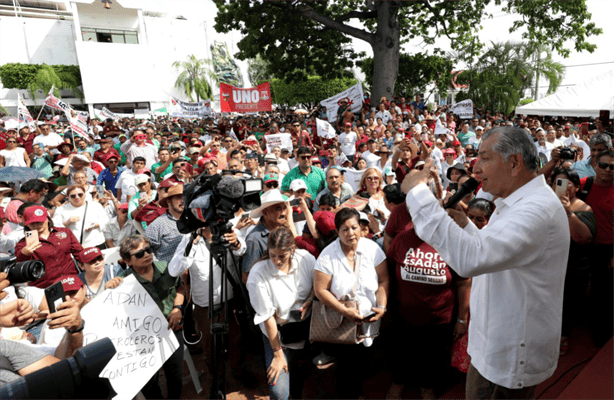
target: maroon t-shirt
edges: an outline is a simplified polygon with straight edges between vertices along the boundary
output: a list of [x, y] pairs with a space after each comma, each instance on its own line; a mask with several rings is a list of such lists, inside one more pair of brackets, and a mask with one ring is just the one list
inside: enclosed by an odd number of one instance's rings
[[413, 223], [410, 215], [404, 202], [393, 209], [386, 225], [385, 229], [385, 233], [394, 238], [400, 233], [405, 230], [409, 229], [413, 229]]
[[67, 275], [75, 275], [79, 273], [71, 256], [72, 255], [76, 257], [80, 262], [78, 255], [83, 249], [78, 240], [70, 229], [62, 227], [53, 227], [47, 239], [38, 238], [42, 246], [38, 249], [29, 257], [23, 255], [21, 251], [26, 245], [25, 237], [16, 244], [15, 252], [17, 262], [31, 260], [39, 260], [45, 263], [45, 275], [40, 279], [29, 284], [43, 289], [51, 285], [60, 278]]
[[394, 294], [398, 302], [400, 316], [413, 325], [436, 325], [450, 323], [457, 303], [456, 296], [456, 280], [462, 279], [450, 269], [446, 263], [432, 247], [418, 237], [413, 228], [401, 232], [393, 241], [387, 257], [389, 264], [394, 270]]
[[[612, 244], [613, 242], [614, 229], [612, 216], [614, 211], [614, 187], [610, 186], [606, 187], [597, 185], [593, 182], [588, 195], [585, 201], [593, 210], [597, 221], [596, 233], [593, 241], [598, 244]], [[587, 178], [580, 179], [581, 187], [583, 191]]]
[[406, 174], [412, 169], [413, 169], [416, 163], [420, 160], [420, 156], [415, 156], [417, 157], [412, 158], [410, 162], [410, 165], [406, 165], [403, 161], [399, 160], [398, 163], [397, 167], [395, 170], [396, 178], [397, 182], [402, 183], [404, 179]]

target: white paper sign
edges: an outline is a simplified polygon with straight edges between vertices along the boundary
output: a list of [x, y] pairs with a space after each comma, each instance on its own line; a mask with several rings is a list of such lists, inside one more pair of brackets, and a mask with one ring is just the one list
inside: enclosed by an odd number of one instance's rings
[[206, 100], [198, 102], [187, 102], [171, 97], [170, 105], [168, 110], [171, 117], [186, 118], [201, 118], [212, 113], [211, 100]]
[[319, 136], [325, 139], [330, 139], [335, 138], [336, 134], [334, 127], [327, 121], [316, 118], [317, 134]]
[[361, 108], [362, 108], [363, 98], [362, 84], [360, 82], [350, 88], [327, 99], [321, 101], [322, 106], [326, 107], [327, 117], [328, 115], [328, 121], [332, 122], [336, 121], [340, 100], [346, 99], [351, 105], [351, 111], [355, 113], [360, 112]]
[[453, 113], [457, 115], [462, 119], [469, 119], [473, 118], [473, 104], [472, 100], [468, 99], [466, 100], [465, 100], [455, 104], [453, 108]]
[[168, 328], [168, 322], [155, 302], [134, 276], [130, 275], [115, 289], [106, 290], [83, 308], [81, 315], [86, 322], [83, 334], [83, 346], [106, 337], [111, 339], [117, 351], [100, 375], [101, 378], [108, 378], [117, 395], [114, 399], [131, 399], [137, 394], [179, 346], [176, 337]]
[[345, 182], [351, 186], [354, 192], [358, 192], [360, 188], [360, 180], [365, 170], [356, 170], [352, 168], [347, 168], [343, 169], [345, 170], [344, 174]]
[[293, 148], [291, 137], [291, 134], [286, 133], [267, 135], [264, 136], [266, 143], [267, 152], [271, 154], [273, 147], [278, 146], [280, 149], [285, 148], [292, 152]]

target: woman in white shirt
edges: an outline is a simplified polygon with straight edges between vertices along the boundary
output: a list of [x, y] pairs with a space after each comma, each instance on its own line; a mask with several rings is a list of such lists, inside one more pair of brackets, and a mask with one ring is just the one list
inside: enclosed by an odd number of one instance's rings
[[368, 204], [371, 211], [372, 212], [378, 211], [379, 228], [378, 233], [384, 229], [384, 223], [381, 221], [386, 221], [390, 215], [390, 211], [386, 208], [385, 201], [385, 196], [383, 190], [383, 177], [380, 169], [376, 167], [372, 167], [365, 170], [359, 182], [359, 192], [367, 192], [369, 195], [369, 199]]
[[102, 250], [106, 248], [103, 230], [108, 221], [108, 216], [104, 209], [97, 201], [85, 201], [85, 187], [81, 185], [71, 185], [67, 190], [67, 194], [69, 202], [57, 208], [53, 217], [53, 221], [55, 225], [69, 228], [83, 247], [97, 247]]
[[[314, 274], [314, 291], [319, 300], [325, 305], [360, 325], [361, 333], [366, 336], [361, 345], [330, 345], [325, 348], [326, 354], [335, 356], [338, 364], [336, 381], [339, 398], [356, 398], [362, 388], [355, 382], [363, 382], [368, 372], [368, 362], [371, 358], [369, 350], [375, 336], [379, 333], [380, 320], [386, 311], [389, 288], [389, 281], [385, 254], [375, 242], [361, 237], [360, 214], [353, 208], [343, 208], [335, 215], [335, 227], [340, 237], [324, 249], [317, 261]], [[359, 305], [358, 309], [346, 308], [342, 301], [352, 297]]]
[[[283, 226], [270, 233], [268, 240], [268, 253], [250, 269], [247, 286], [251, 303], [256, 313], [254, 323], [259, 325], [264, 337], [265, 358], [271, 399], [288, 399], [291, 392], [294, 399], [302, 398], [302, 388], [304, 380], [297, 372], [299, 360], [307, 358], [306, 346], [309, 325], [306, 320], [310, 314], [313, 297], [313, 272], [316, 259], [311, 254], [304, 250], [296, 248], [294, 236], [288, 228]], [[296, 328], [294, 337], [289, 337], [291, 328]], [[293, 370], [289, 376], [289, 368]]]
[[5, 167], [9, 167], [13, 166], [20, 167], [30, 167], [30, 160], [23, 147], [17, 147], [17, 140], [13, 137], [9, 137], [6, 142], [6, 148], [0, 151], [0, 166]]

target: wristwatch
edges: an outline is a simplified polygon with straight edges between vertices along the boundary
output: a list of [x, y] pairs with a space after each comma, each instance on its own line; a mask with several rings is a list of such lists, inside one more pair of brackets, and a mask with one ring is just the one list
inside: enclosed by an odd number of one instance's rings
[[77, 329], [73, 330], [66, 329], [69, 334], [72, 334], [82, 332], [84, 328], [85, 322], [83, 318], [82, 321], [80, 325]]
[[175, 308], [180, 310], [181, 312], [182, 310], [182, 306], [180, 305], [175, 305], [173, 306], [174, 310]]

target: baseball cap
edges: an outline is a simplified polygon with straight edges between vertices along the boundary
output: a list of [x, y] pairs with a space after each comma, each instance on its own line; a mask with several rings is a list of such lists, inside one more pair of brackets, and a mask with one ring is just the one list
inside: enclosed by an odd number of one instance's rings
[[[64, 290], [64, 292], [78, 291], [83, 286], [83, 282], [79, 276], [75, 274], [76, 275], [67, 275], [62, 277], [53, 283], [61, 282]], [[62, 298], [62, 303], [64, 300]]]
[[321, 162], [318, 156], [312, 156], [311, 161], [313, 163], [321, 164]]
[[120, 210], [124, 210], [125, 208], [125, 210], [129, 209], [129, 204], [127, 203], [122, 203], [119, 208]]
[[484, 130], [484, 128], [483, 127], [478, 125], [475, 129], [476, 131], [479, 130]]
[[113, 153], [111, 152], [109, 152], [106, 157], [105, 160], [106, 161], [110, 160], [110, 159], [114, 158], [118, 160], [119, 160], [119, 157]]
[[349, 122], [346, 122], [344, 126], [346, 127], [350, 127], [353, 125]]
[[25, 209], [23, 217], [24, 221], [24, 227], [32, 223], [43, 222], [47, 220], [48, 214], [47, 209], [42, 206], [32, 206]]
[[188, 151], [189, 154], [199, 153], [200, 151], [200, 149], [195, 147], [191, 147]]
[[290, 190], [295, 191], [297, 191], [301, 189], [307, 189], [307, 185], [306, 184], [303, 180], [299, 179], [294, 179], [290, 185]]
[[448, 148], [443, 151], [443, 154], [455, 154], [457, 153], [453, 150], [455, 149]]
[[263, 179], [263, 181], [266, 185], [266, 183], [274, 181], [277, 182], [278, 180], [279, 179], [277, 174], [266, 174]]
[[455, 140], [453, 143], [453, 146], [461, 146], [461, 142], [459, 140]]
[[317, 229], [323, 234], [327, 236], [329, 235], [336, 229], [334, 221], [335, 217], [334, 213], [330, 211], [318, 211], [313, 215], [314, 221], [315, 219]]
[[138, 185], [149, 181], [149, 176], [145, 174], [140, 174], [136, 176], [135, 181], [135, 185]]
[[82, 262], [85, 263], [90, 263], [96, 259], [97, 258], [103, 255], [99, 248], [95, 247], [88, 247], [90, 248], [85, 248], [79, 253], [77, 258]]

